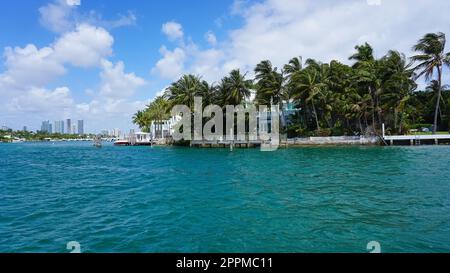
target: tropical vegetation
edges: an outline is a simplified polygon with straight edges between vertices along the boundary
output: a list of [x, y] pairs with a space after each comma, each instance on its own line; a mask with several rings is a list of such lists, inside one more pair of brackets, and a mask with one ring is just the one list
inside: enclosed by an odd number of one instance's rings
[[0, 142], [11, 142], [15, 138], [22, 139], [28, 141], [43, 141], [47, 139], [60, 140], [85, 139], [94, 136], [92, 135], [84, 135], [66, 134], [50, 133], [38, 131], [37, 132], [25, 131], [15, 131], [11, 129], [6, 130], [0, 130]]
[[[275, 67], [270, 60], [262, 60], [254, 69], [252, 78], [238, 69], [232, 71], [216, 84], [211, 84], [194, 75], [185, 75], [168, 87], [163, 96], [158, 97], [143, 110], [136, 113], [132, 121], [145, 131], [149, 131], [152, 123], [159, 124], [168, 117], [172, 105], [183, 104], [193, 109], [195, 95], [203, 97], [203, 105], [214, 104], [221, 106], [244, 104], [250, 101], [257, 105], [280, 104], [290, 109], [288, 119], [283, 125], [283, 130], [291, 137], [318, 135], [322, 136], [335, 135], [375, 135], [381, 133], [382, 124], [385, 124], [386, 134], [406, 134], [412, 129], [448, 130], [450, 117], [450, 92], [447, 85], [443, 85], [443, 68], [450, 65], [450, 53], [445, 52], [445, 33], [428, 33], [412, 48], [416, 54], [408, 59], [403, 53], [393, 50], [388, 51], [383, 57], [377, 58], [371, 45], [367, 43], [356, 46], [354, 54], [349, 57], [350, 66], [337, 60], [326, 63], [313, 59], [293, 58], [281, 68]], [[424, 78], [428, 86], [422, 90], [418, 90], [418, 80]]]

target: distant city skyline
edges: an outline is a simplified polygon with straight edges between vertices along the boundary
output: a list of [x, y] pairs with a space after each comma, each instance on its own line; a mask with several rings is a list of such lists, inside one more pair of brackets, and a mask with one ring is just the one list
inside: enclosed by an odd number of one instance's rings
[[[43, 120], [37, 130], [30, 130], [26, 124], [19, 129], [14, 129], [5, 125], [1, 125], [0, 129], [5, 131], [10, 130], [15, 130], [33, 132], [40, 131], [52, 133], [64, 134], [68, 134], [66, 127], [67, 127], [64, 120], [56, 120], [52, 122], [49, 120]], [[74, 124], [71, 129], [71, 132], [75, 132], [79, 135], [90, 134], [100, 134], [104, 136], [111, 137], [120, 137], [124, 136], [127, 131], [119, 128], [108, 129], [104, 129], [94, 132], [95, 131], [89, 132], [85, 132], [85, 120], [77, 120], [77, 125]], [[130, 132], [134, 132], [134, 129], [130, 129]], [[66, 119], [66, 121], [69, 120], [72, 122], [72, 119]]]
[[[70, 119], [66, 119], [66, 121], [62, 120], [57, 120], [53, 121], [53, 123], [48, 120], [42, 121], [40, 129], [41, 132], [53, 133], [62, 134], [76, 134], [81, 135], [85, 134], [85, 131], [84, 120], [77, 120], [77, 124], [72, 124], [72, 119], [68, 118]], [[25, 125], [24, 128], [26, 127]]]

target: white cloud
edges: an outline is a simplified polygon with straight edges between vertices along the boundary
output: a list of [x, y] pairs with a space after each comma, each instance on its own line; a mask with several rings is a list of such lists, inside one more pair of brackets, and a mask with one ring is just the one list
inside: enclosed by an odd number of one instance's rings
[[[232, 32], [230, 38], [230, 47], [227, 51], [231, 59], [235, 59], [251, 67], [263, 59], [269, 59], [279, 66], [288, 61], [291, 57], [302, 55], [307, 58], [312, 57], [326, 62], [336, 58], [344, 62], [353, 51], [354, 46], [367, 41], [373, 45], [379, 58], [390, 49], [397, 49], [409, 54], [412, 45], [424, 34], [428, 32], [441, 31], [449, 32], [450, 18], [443, 12], [450, 8], [450, 2], [442, 0], [435, 3], [439, 7], [439, 11], [429, 9], [429, 1], [421, 0], [416, 1], [412, 4], [399, 0], [387, 1], [375, 8], [362, 0], [344, 1], [306, 1], [284, 0], [269, 0], [249, 6], [243, 16], [245, 23], [243, 27]], [[379, 1], [369, 1], [376, 5]]]
[[171, 41], [182, 38], [184, 34], [182, 29], [182, 25], [174, 21], [170, 21], [162, 25], [162, 31]]
[[181, 48], [176, 48], [172, 51], [168, 50], [165, 46], [160, 47], [160, 52], [163, 56], [163, 58], [159, 60], [153, 69], [152, 72], [157, 74], [161, 77], [165, 79], [169, 79], [173, 80], [180, 76], [184, 71], [184, 62], [186, 57], [185, 50]]
[[106, 60], [102, 61], [101, 83], [100, 94], [103, 96], [114, 98], [125, 98], [129, 97], [134, 94], [135, 90], [147, 84], [145, 80], [137, 76], [133, 73], [128, 73], [128, 74], [124, 72], [124, 62], [119, 62], [114, 65], [114, 64]]
[[208, 31], [205, 35], [205, 38], [208, 43], [213, 46], [215, 46], [217, 43], [217, 39], [215, 35], [212, 31]]
[[[136, 110], [145, 106], [146, 101], [134, 100], [131, 97], [136, 90], [146, 84], [145, 80], [132, 73], [126, 73], [123, 62], [113, 63], [105, 59], [112, 55], [114, 39], [106, 29], [133, 24], [136, 20], [136, 16], [131, 12], [113, 21], [103, 20], [100, 14], [92, 11], [88, 14], [81, 14], [76, 11], [76, 7], [82, 3], [78, 0], [57, 0], [41, 8], [41, 23], [61, 35], [50, 45], [40, 48], [33, 44], [22, 47], [7, 47], [4, 51], [4, 71], [0, 73], [0, 100], [3, 104], [0, 108], [0, 118], [16, 128], [26, 124], [30, 128], [39, 129], [39, 125], [42, 120], [58, 120], [66, 118], [83, 119], [87, 121], [87, 131], [97, 131], [101, 128], [114, 128], [119, 127], [125, 129], [131, 127], [131, 116]], [[87, 101], [76, 102], [68, 86], [52, 89], [46, 87], [70, 70], [71, 66], [82, 68], [97, 67], [101, 69], [99, 86], [86, 90]]]
[[243, 10], [244, 11], [247, 4], [248, 0], [234, 0], [233, 5], [232, 3], [230, 11], [232, 15], [235, 15], [242, 14]]
[[[103, 28], [82, 24], [73, 31], [65, 33], [51, 45], [41, 48], [31, 44], [24, 47], [6, 48], [4, 52], [5, 60], [5, 71], [0, 74], [0, 99], [5, 107], [0, 107], [0, 117], [17, 126], [26, 125], [37, 129], [42, 120], [57, 120], [65, 118], [77, 118], [89, 120], [87, 128], [94, 130], [105, 126], [129, 128], [131, 123], [130, 118], [135, 110], [144, 103], [130, 101], [130, 97], [137, 89], [145, 84], [145, 80], [132, 73], [125, 73], [123, 61], [115, 64], [103, 59], [112, 54], [113, 37]], [[90, 102], [84, 102], [76, 103], [68, 87], [63, 87], [50, 90], [45, 87], [67, 72], [71, 66], [84, 68], [97, 66], [102, 69], [100, 75], [101, 80], [100, 87], [89, 91], [89, 96], [94, 99]], [[95, 117], [95, 113], [99, 113], [99, 117]]]
[[102, 59], [112, 54], [112, 46], [114, 39], [105, 29], [96, 27], [89, 25], [83, 24], [78, 26], [75, 31], [64, 34], [54, 45], [56, 58], [57, 58], [63, 62], [66, 62], [79, 67], [90, 67], [98, 65]]
[[126, 129], [131, 127], [131, 118], [136, 111], [144, 108], [148, 101], [132, 100], [131, 98], [134, 92], [139, 88], [147, 84], [145, 80], [137, 76], [133, 73], [125, 73], [125, 66], [123, 62], [112, 63], [106, 60], [102, 60], [100, 77], [101, 79], [100, 86], [96, 93], [94, 90], [89, 90], [89, 94], [94, 98], [90, 101], [76, 104], [70, 111], [71, 115], [87, 120], [91, 131], [98, 132], [102, 129], [115, 128], [119, 128]]
[[193, 60], [188, 69], [188, 72], [197, 75], [201, 75], [203, 79], [211, 82], [218, 81], [220, 75], [224, 75], [230, 71], [224, 71], [224, 68], [222, 64], [224, 60], [225, 56], [223, 51], [215, 49], [209, 49], [207, 50], [199, 50], [192, 52]]
[[77, 6], [81, 5], [81, 0], [66, 0], [67, 5], [72, 6]]
[[382, 1], [380, 0], [366, 0], [368, 5], [373, 5], [378, 6], [382, 4]]
[[10, 90], [27, 90], [31, 87], [41, 87], [47, 85], [58, 77], [66, 73], [66, 65], [71, 65], [79, 67], [86, 67], [99, 66], [102, 59], [112, 54], [112, 50], [113, 38], [106, 30], [87, 25], [80, 25], [75, 31], [65, 33], [63, 36], [56, 40], [54, 44], [40, 49], [31, 43], [23, 48], [17, 47], [13, 48], [9, 47], [5, 48], [4, 54], [6, 71], [0, 75], [0, 85], [3, 89], [7, 88]]
[[107, 28], [119, 28], [119, 27], [135, 25], [137, 20], [136, 16], [132, 11], [128, 11], [126, 15], [119, 14], [119, 18], [115, 20], [109, 21], [107, 21], [97, 20], [97, 23]]
[[126, 99], [106, 98], [99, 98], [95, 99], [88, 103], [80, 103], [75, 105], [73, 114], [88, 121], [89, 127], [91, 131], [98, 132], [103, 129], [120, 128], [124, 129], [130, 128], [131, 121], [133, 114], [142, 109], [150, 102], [148, 101], [131, 101]]
[[[271, 60], [275, 66], [280, 67], [289, 61], [293, 57], [301, 55], [305, 58], [313, 58], [326, 62], [336, 59], [345, 63], [352, 63], [347, 59], [354, 51], [355, 45], [368, 42], [374, 47], [376, 57], [381, 57], [391, 49], [399, 50], [410, 56], [412, 47], [425, 33], [442, 31], [450, 35], [450, 19], [445, 12], [450, 9], [450, 2], [443, 0], [434, 1], [435, 9], [429, 9], [429, 0], [416, 0], [413, 4], [400, 0], [383, 1], [378, 0], [314, 1], [280, 0], [268, 0], [257, 2], [236, 0], [232, 6], [231, 13], [242, 17], [244, 22], [242, 26], [229, 32], [228, 38], [217, 45], [213, 51], [197, 49], [192, 50], [182, 46], [186, 56], [183, 60], [184, 67], [178, 64], [177, 68], [183, 67], [183, 73], [199, 73], [207, 78], [214, 78], [218, 80], [232, 69], [239, 68], [245, 72], [252, 72], [256, 64], [265, 59]], [[162, 60], [166, 59], [164, 55]]]
[[39, 8], [40, 16], [40, 23], [48, 29], [56, 33], [62, 33], [74, 30], [79, 24], [88, 24], [108, 29], [111, 29], [126, 26], [135, 25], [137, 19], [135, 14], [131, 11], [128, 11], [126, 15], [118, 14], [119, 19], [111, 20], [105, 20], [102, 15], [93, 10], [85, 13], [79, 11], [77, 6], [81, 6], [81, 0], [55, 0], [52, 2]]
[[76, 0], [58, 0], [53, 2], [39, 8], [40, 16], [40, 21], [43, 26], [56, 33], [60, 33], [71, 30], [75, 24], [74, 15], [74, 11], [79, 4], [79, 0], [77, 6]]
[[34, 87], [24, 93], [15, 97], [6, 104], [6, 108], [1, 110], [6, 110], [11, 113], [15, 113], [19, 116], [26, 116], [27, 122], [37, 124], [44, 119], [54, 118], [55, 119], [59, 117], [60, 119], [64, 116], [66, 111], [68, 111], [73, 107], [74, 103], [71, 93], [68, 87], [62, 87], [52, 90]]
[[30, 44], [23, 48], [18, 47], [14, 48], [7, 47], [4, 52], [5, 60], [5, 66], [7, 70], [2, 76], [1, 82], [10, 87], [18, 88], [44, 85], [53, 80], [57, 77], [64, 74], [66, 70], [61, 62], [54, 57], [54, 49], [50, 47], [46, 47], [39, 49], [34, 45]]

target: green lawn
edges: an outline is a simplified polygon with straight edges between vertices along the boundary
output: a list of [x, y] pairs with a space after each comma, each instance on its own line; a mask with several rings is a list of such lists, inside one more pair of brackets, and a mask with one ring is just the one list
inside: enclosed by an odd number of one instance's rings
[[[432, 132], [413, 132], [415, 133], [411, 133], [411, 135], [432, 135]], [[441, 135], [445, 135], [450, 134], [449, 132], [445, 131], [440, 131], [442, 132], [438, 132], [435, 134]]]

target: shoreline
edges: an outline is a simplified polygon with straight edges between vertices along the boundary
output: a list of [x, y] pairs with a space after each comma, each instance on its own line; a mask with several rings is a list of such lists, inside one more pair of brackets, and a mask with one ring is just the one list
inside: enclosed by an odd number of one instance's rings
[[[403, 136], [387, 136], [383, 137], [373, 136], [369, 137], [359, 136], [344, 136], [322, 137], [305, 137], [280, 140], [278, 145], [272, 144], [278, 148], [301, 147], [318, 147], [337, 146], [341, 147], [354, 146], [412, 146], [435, 145], [450, 145], [450, 135], [444, 137], [440, 135], [441, 139], [436, 139], [432, 136], [425, 139], [420, 140], [419, 136], [411, 135]], [[171, 146], [176, 147], [207, 148], [207, 149], [228, 148], [232, 147], [237, 149], [252, 148], [258, 148], [263, 145], [270, 146], [269, 142], [262, 145], [262, 141], [221, 141], [223, 140], [209, 141], [205, 140], [199, 141], [182, 142], [178, 143], [174, 142], [169, 139], [159, 139], [146, 142], [136, 143], [133, 145], [129, 142], [125, 144], [114, 146], [145, 146], [167, 147]], [[25, 140], [8, 142], [2, 141], [0, 143], [9, 143], [13, 144], [18, 143], [81, 143], [92, 142], [92, 139], [78, 139], [76, 140]], [[399, 139], [393, 142], [392, 138]], [[122, 141], [128, 141], [126, 138]]]

